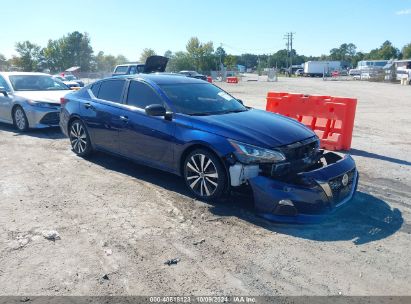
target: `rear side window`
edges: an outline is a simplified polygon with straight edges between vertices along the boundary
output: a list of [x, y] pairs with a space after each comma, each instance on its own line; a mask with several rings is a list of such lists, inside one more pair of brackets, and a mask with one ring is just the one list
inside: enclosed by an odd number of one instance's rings
[[125, 80], [109, 80], [101, 82], [100, 88], [98, 94], [98, 98], [101, 99], [113, 102], [120, 103], [121, 103], [121, 99], [124, 85], [125, 84]]
[[114, 73], [119, 74], [126, 74], [128, 69], [128, 66], [119, 66], [116, 68]]
[[91, 86], [91, 90], [94, 96], [97, 97], [98, 95], [101, 84], [101, 82], [97, 82], [99, 83], [96, 83]]
[[136, 81], [131, 81], [129, 87], [127, 98], [127, 104], [140, 108], [145, 109], [146, 106], [154, 104], [163, 104], [163, 102], [159, 96], [155, 93], [151, 87], [144, 83]]

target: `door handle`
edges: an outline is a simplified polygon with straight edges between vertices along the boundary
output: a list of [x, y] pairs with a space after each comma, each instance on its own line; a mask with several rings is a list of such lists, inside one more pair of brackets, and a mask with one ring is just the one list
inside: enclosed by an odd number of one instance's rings
[[94, 106], [93, 106], [89, 103], [85, 103], [84, 106], [87, 110], [88, 109], [94, 110], [95, 109]]
[[128, 122], [128, 117], [126, 116], [120, 116], [120, 120], [124, 122]]

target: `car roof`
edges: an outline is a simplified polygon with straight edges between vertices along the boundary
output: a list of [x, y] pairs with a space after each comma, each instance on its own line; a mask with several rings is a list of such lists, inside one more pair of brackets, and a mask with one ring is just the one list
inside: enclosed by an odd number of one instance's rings
[[124, 75], [111, 77], [105, 79], [123, 79], [121, 78], [130, 79], [140, 79], [150, 81], [160, 85], [161, 84], [182, 84], [180, 83], [190, 84], [188, 83], [194, 84], [199, 83], [197, 84], [202, 84], [207, 83], [202, 80], [188, 77], [177, 74], [169, 73], [154, 73], [152, 74], [142, 74]]
[[0, 72], [1, 75], [5, 76], [22, 75], [28, 76], [32, 75], [36, 75], [51, 76], [51, 75], [45, 73], [33, 72]]
[[142, 63], [128, 63], [126, 64], [121, 64], [116, 66], [116, 68], [119, 67], [128, 66], [132, 66], [145, 65]]

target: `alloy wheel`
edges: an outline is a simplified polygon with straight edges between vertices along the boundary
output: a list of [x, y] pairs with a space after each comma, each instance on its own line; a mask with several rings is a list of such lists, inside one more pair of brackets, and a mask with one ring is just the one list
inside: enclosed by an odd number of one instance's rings
[[85, 129], [82, 124], [78, 121], [76, 121], [71, 125], [70, 132], [70, 139], [73, 150], [78, 154], [82, 154], [86, 151], [88, 147], [87, 134]]
[[25, 114], [22, 108], [19, 107], [18, 106], [14, 112], [14, 117], [15, 123], [18, 129], [21, 130], [25, 130], [27, 127], [27, 120], [25, 116]]
[[193, 154], [190, 158], [186, 163], [186, 177], [187, 183], [194, 193], [201, 197], [207, 197], [212, 196], [218, 187], [218, 172], [216, 166], [210, 157], [204, 154]]

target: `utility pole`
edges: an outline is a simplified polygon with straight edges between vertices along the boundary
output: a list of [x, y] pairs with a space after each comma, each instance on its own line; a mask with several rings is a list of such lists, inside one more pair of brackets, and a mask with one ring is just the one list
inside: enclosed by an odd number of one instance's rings
[[289, 52], [290, 54], [289, 50], [290, 42], [290, 37], [289, 33], [288, 33], [284, 35], [284, 40], [286, 40], [287, 56], [286, 61], [286, 65], [288, 69], [289, 67]]
[[292, 71], [293, 55], [293, 41], [295, 33], [293, 32], [289, 32], [285, 34], [284, 38], [287, 42], [286, 41], [287, 53], [287, 63], [290, 75], [291, 75]]

